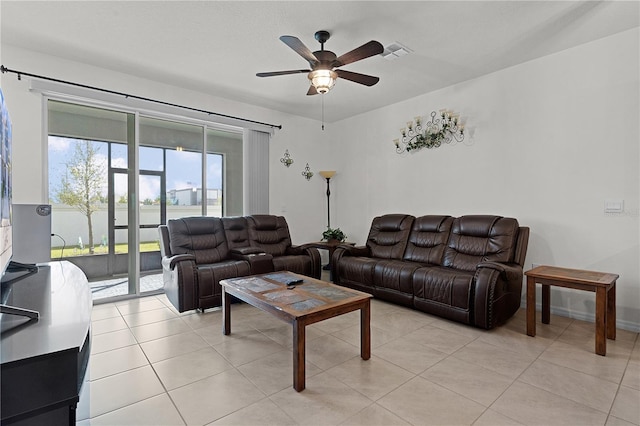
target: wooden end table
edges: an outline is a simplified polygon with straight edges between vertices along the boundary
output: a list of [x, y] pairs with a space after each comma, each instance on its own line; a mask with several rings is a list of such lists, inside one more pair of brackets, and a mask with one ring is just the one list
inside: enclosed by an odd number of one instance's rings
[[615, 274], [548, 266], [539, 266], [526, 272], [527, 280], [527, 335], [536, 336], [536, 292], [535, 283], [542, 284], [542, 323], [550, 324], [550, 285], [588, 291], [596, 293], [596, 302], [595, 325], [596, 329], [595, 352], [599, 355], [606, 356], [606, 338], [616, 340], [616, 322], [615, 285], [619, 275]]
[[327, 241], [322, 241], [307, 243], [305, 245], [319, 249], [323, 249], [328, 250], [328, 255], [329, 259], [327, 265], [323, 266], [323, 270], [330, 270], [331, 263], [331, 259], [336, 248], [340, 245], [346, 245], [355, 246], [355, 242], [348, 242], [344, 241], [342, 242], [335, 240], [331, 240]]
[[[368, 361], [371, 352], [370, 333], [370, 294], [339, 286], [323, 281], [285, 271], [240, 278], [221, 280], [223, 317], [223, 335], [230, 335], [230, 294], [245, 302], [289, 323], [293, 326], [293, 388], [299, 392], [305, 389], [305, 364], [306, 326], [317, 322], [360, 309], [361, 335], [361, 358]], [[287, 287], [286, 282], [292, 279], [302, 279], [302, 283]]]

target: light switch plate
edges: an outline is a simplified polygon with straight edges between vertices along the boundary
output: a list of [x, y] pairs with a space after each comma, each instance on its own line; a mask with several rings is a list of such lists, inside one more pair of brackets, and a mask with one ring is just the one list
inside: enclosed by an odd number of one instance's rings
[[619, 213], [623, 212], [624, 208], [624, 200], [620, 199], [606, 199], [604, 203], [604, 212], [607, 213]]

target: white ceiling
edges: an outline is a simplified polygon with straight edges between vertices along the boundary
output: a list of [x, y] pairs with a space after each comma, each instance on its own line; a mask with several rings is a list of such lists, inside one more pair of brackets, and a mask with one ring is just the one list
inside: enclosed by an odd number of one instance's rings
[[[378, 56], [347, 65], [342, 69], [378, 76], [381, 82], [371, 88], [341, 79], [325, 98], [325, 121], [331, 122], [352, 116], [635, 27], [640, 25], [640, 3], [636, 1], [588, 2], [580, 1], [282, 1], [22, 1], [1, 0], [1, 42], [133, 75], [314, 119], [320, 119], [321, 95], [306, 96], [309, 84], [305, 73], [258, 79], [257, 72], [308, 68], [308, 63], [277, 38], [282, 35], [295, 35], [312, 50], [320, 50], [313, 33], [318, 30], [328, 30], [332, 36], [324, 48], [340, 55], [374, 39], [386, 46], [398, 41], [412, 50], [412, 54], [390, 62]], [[41, 69], [20, 70], [39, 75]], [[64, 74], [50, 77], [65, 79]], [[10, 69], [15, 64], [2, 63]]]

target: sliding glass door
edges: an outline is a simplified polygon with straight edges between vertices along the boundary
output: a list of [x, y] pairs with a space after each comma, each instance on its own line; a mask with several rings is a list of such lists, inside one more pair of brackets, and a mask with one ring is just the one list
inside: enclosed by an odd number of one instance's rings
[[52, 207], [52, 260], [65, 259], [78, 265], [88, 277], [91, 283], [94, 300], [110, 301], [116, 298], [162, 291], [161, 262], [157, 227], [172, 218], [206, 215], [211, 216], [242, 215], [243, 141], [241, 132], [212, 128], [205, 124], [183, 122], [106, 109], [48, 100], [49, 131], [49, 196]]
[[[134, 294], [128, 283], [129, 260], [128, 237], [113, 234], [114, 219], [111, 207], [115, 189], [127, 184], [129, 178], [126, 172], [129, 168], [127, 148], [133, 142], [135, 114], [49, 100], [48, 105], [48, 130], [49, 200], [52, 206], [52, 243], [51, 260], [65, 259], [79, 266], [91, 281], [94, 300]], [[116, 180], [112, 170], [125, 170]], [[119, 220], [126, 220], [119, 216]]]

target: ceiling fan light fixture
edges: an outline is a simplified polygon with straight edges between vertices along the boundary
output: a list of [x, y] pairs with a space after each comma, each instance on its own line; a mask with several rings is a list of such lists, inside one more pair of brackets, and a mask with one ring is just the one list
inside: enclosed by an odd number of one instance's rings
[[312, 71], [307, 75], [312, 84], [315, 88], [318, 93], [323, 94], [328, 92], [335, 84], [337, 78], [337, 74], [335, 71], [326, 69], [320, 69]]

